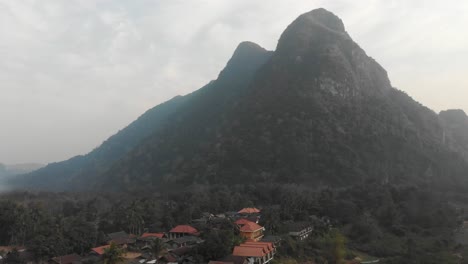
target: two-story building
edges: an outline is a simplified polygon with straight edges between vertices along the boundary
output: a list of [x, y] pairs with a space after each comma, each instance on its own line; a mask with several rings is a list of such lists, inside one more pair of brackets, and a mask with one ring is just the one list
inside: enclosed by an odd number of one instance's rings
[[234, 256], [238, 256], [247, 258], [249, 263], [258, 264], [262, 264], [269, 263], [273, 259], [275, 252], [274, 246], [270, 243], [256, 242], [247, 242], [235, 247], [232, 254]]
[[264, 235], [263, 233], [265, 229], [261, 226], [255, 223], [249, 221], [244, 224], [239, 228], [240, 236], [248, 240], [254, 241], [258, 241], [262, 239]]

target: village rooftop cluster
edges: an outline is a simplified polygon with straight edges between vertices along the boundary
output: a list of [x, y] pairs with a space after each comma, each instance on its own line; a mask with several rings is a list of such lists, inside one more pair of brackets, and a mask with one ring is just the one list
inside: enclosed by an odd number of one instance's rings
[[[216, 223], [216, 221], [229, 221], [243, 242], [233, 248], [232, 254], [218, 260], [212, 260], [208, 264], [263, 264], [271, 262], [274, 258], [281, 241], [280, 236], [265, 236], [265, 227], [258, 224], [261, 217], [261, 211], [256, 208], [244, 208], [240, 211], [214, 215], [207, 213], [203, 218], [194, 220], [191, 225], [178, 225], [166, 232], [146, 232], [140, 235], [130, 234], [123, 231], [107, 234], [107, 244], [93, 248], [86, 256], [75, 254], [54, 257], [48, 261], [52, 264], [67, 264], [100, 263], [111, 247], [115, 247], [123, 251], [123, 263], [136, 264], [177, 264], [181, 263], [188, 264], [196, 263], [191, 254], [193, 248], [200, 244], [205, 242], [201, 237], [201, 232], [195, 226], [201, 223]], [[312, 225], [295, 223], [289, 229], [288, 235], [298, 240], [304, 240], [313, 232]], [[21, 256], [27, 263], [33, 263], [31, 254], [25, 249], [19, 248]], [[161, 251], [156, 255], [151, 251], [152, 243], [157, 240], [161, 243]], [[3, 251], [11, 252], [14, 247], [3, 247]], [[215, 229], [216, 224], [212, 224]]]

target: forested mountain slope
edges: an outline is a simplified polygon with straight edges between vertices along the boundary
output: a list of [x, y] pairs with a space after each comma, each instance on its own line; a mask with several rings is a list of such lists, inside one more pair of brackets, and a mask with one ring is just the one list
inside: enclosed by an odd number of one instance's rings
[[[392, 87], [385, 70], [352, 40], [340, 19], [324, 9], [317, 9], [300, 16], [283, 33], [274, 52], [268, 52], [252, 43], [242, 43], [218, 78], [201, 89], [180, 99], [181, 103], [171, 111], [165, 112], [164, 121], [145, 120], [158, 127], [112, 157], [103, 167], [91, 166], [86, 157], [78, 157], [72, 166], [62, 163], [63, 168], [47, 180], [53, 182], [64, 177], [67, 181], [60, 184], [60, 188], [92, 188], [102, 190], [116, 190], [137, 191], [197, 184], [246, 184], [253, 182], [301, 183], [316, 187], [323, 186], [341, 186], [370, 181], [385, 183], [427, 185], [442, 190], [465, 190], [467, 186], [468, 152], [466, 137], [444, 117], [423, 106], [404, 93]], [[48, 174], [46, 169], [32, 176], [36, 179]], [[68, 173], [70, 168], [81, 173]]]

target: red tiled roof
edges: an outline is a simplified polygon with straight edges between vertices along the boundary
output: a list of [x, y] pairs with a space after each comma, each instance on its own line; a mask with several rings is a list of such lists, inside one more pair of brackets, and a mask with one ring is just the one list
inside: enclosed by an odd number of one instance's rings
[[260, 213], [260, 210], [256, 208], [244, 208], [237, 213], [242, 214], [247, 214]]
[[271, 251], [269, 250], [267, 245], [262, 245], [246, 244], [241, 244], [240, 247], [255, 248], [259, 248], [263, 250], [263, 252], [265, 255], [269, 253]]
[[198, 230], [192, 227], [193, 226], [185, 225], [180, 225], [175, 227], [168, 232], [173, 233], [181, 233], [194, 234], [198, 233]]
[[251, 221], [250, 221], [244, 218], [241, 218], [235, 221], [236, 226], [237, 225], [244, 225], [249, 222], [253, 222]]
[[141, 238], [153, 237], [162, 238], [164, 237], [164, 233], [143, 233], [141, 236]]
[[104, 254], [104, 250], [110, 247], [110, 245], [107, 245], [103, 246], [90, 249], [100, 255], [103, 255]]
[[262, 257], [265, 255], [262, 248], [248, 247], [236, 246], [233, 251], [233, 255], [235, 256], [254, 257]]
[[261, 229], [263, 229], [263, 227], [257, 224], [252, 222], [248, 222], [240, 228], [240, 231], [245, 232], [253, 232], [257, 231]]
[[274, 248], [272, 244], [273, 243], [265, 242], [250, 242], [248, 241], [243, 244], [243, 245], [247, 244], [248, 245], [253, 245], [266, 246], [267, 250], [270, 252], [274, 250]]

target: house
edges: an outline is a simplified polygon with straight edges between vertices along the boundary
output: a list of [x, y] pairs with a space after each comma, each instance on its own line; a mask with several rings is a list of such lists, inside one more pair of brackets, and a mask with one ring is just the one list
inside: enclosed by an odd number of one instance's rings
[[269, 242], [260, 242], [247, 241], [241, 245], [247, 246], [258, 247], [262, 247], [268, 251], [268, 257], [269, 259], [273, 259], [273, 258], [276, 253], [276, 248], [273, 243]]
[[238, 210], [238, 214], [243, 215], [247, 215], [260, 214], [261, 211], [259, 209], [255, 208], [244, 208], [239, 211]]
[[313, 230], [312, 226], [309, 223], [305, 222], [297, 222], [293, 223], [286, 224], [286, 228], [288, 232], [289, 236], [290, 236], [297, 240], [301, 241], [309, 237]]
[[175, 249], [169, 251], [170, 255], [171, 255], [178, 261], [175, 263], [193, 263], [193, 258], [194, 252], [192, 247], [186, 246], [187, 247], [182, 247]]
[[137, 243], [136, 242], [136, 236], [127, 234], [126, 232], [122, 231], [119, 232], [111, 233], [107, 235], [108, 241], [107, 240], [108, 244], [109, 244], [113, 243], [120, 246], [124, 248], [127, 248], [128, 245]]
[[110, 245], [106, 245], [104, 246], [96, 247], [91, 249], [91, 254], [97, 255], [100, 256], [101, 256], [106, 252], [104, 251], [110, 247]]
[[199, 244], [203, 242], [203, 240], [198, 237], [194, 236], [183, 236], [185, 237], [181, 237], [168, 241], [167, 244], [168, 244], [172, 247], [170, 248], [179, 248], [183, 247], [192, 246]]
[[144, 233], [139, 237], [142, 238], [157, 238], [161, 239], [165, 237], [165, 234], [163, 233]]
[[245, 218], [241, 218], [239, 219], [234, 222], [238, 227], [239, 228], [240, 228], [246, 224], [246, 223], [251, 222], [252, 222]]
[[247, 258], [249, 262], [247, 263], [262, 264], [268, 263], [273, 259], [269, 257], [269, 253], [267, 249], [263, 246], [248, 246], [244, 244], [239, 245], [241, 246], [236, 246], [233, 251], [232, 255], [235, 256], [245, 257]]
[[168, 235], [170, 239], [173, 239], [185, 236], [197, 236], [199, 235], [199, 231], [195, 228], [191, 226], [187, 225], [178, 225], [169, 231], [169, 235]]
[[150, 246], [152, 241], [156, 239], [164, 239], [165, 235], [164, 233], [144, 233], [138, 238], [137, 239], [137, 244], [138, 248], [142, 249], [147, 248]]
[[261, 226], [255, 223], [249, 221], [244, 224], [239, 230], [240, 234], [240, 236], [248, 240], [257, 241], [261, 240], [263, 237], [264, 227]]
[[80, 262], [81, 264], [82, 257], [76, 254], [71, 254], [69, 255], [61, 256], [52, 258], [49, 262], [49, 263], [58, 264], [74, 264]]

